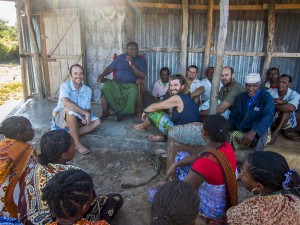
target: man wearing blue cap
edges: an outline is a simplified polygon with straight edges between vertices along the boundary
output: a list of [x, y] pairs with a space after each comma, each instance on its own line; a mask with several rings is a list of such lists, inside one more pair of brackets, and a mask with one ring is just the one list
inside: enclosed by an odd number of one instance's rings
[[243, 93], [237, 96], [231, 112], [229, 116], [230, 131], [238, 131], [232, 133], [232, 138], [237, 141], [232, 143], [238, 143], [239, 147], [246, 148], [251, 148], [256, 151], [263, 150], [267, 142], [268, 138], [268, 130], [272, 124], [274, 112], [274, 106], [272, 96], [267, 92], [260, 90], [261, 82], [261, 78], [259, 73], [251, 73], [245, 76], [245, 80], [246, 92]]

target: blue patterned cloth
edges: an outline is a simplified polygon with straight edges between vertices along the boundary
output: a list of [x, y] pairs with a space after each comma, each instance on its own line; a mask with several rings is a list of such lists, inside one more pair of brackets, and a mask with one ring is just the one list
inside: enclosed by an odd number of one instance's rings
[[5, 217], [0, 217], [0, 224], [3, 225], [22, 225], [22, 223], [16, 219], [15, 218]]
[[[201, 200], [200, 203], [199, 213], [203, 215], [204, 217], [208, 217], [214, 219], [222, 216], [226, 211], [226, 191], [225, 184], [223, 185], [213, 185], [206, 183], [208, 182], [203, 182], [205, 183], [202, 183], [198, 190], [199, 195]], [[176, 170], [176, 179], [182, 180], [186, 179], [185, 178], [188, 174], [191, 167], [192, 166], [187, 166], [183, 167], [177, 167]], [[190, 155], [189, 153], [182, 151], [183, 152], [178, 152], [174, 162], [176, 162]]]

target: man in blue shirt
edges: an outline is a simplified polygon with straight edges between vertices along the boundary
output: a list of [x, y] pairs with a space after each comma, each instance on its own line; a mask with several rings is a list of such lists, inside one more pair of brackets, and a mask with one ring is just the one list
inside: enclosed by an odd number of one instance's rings
[[59, 98], [57, 107], [53, 110], [53, 114], [51, 126], [51, 130], [61, 129], [65, 129], [69, 131], [74, 140], [76, 149], [82, 154], [87, 154], [91, 152], [85, 147], [84, 147], [80, 141], [79, 136], [86, 134], [91, 132], [100, 126], [100, 120], [95, 116], [91, 113], [91, 89], [83, 83], [84, 72], [82, 66], [76, 64], [71, 66], [69, 72], [70, 76], [70, 80], [63, 83], [60, 87]]
[[[246, 92], [242, 93], [236, 97], [236, 99], [229, 116], [230, 131], [239, 131], [237, 132], [233, 132], [232, 138], [236, 138], [241, 147], [252, 148], [256, 151], [263, 150], [266, 144], [268, 137], [268, 130], [272, 124], [274, 112], [274, 106], [272, 96], [267, 92], [261, 90], [260, 87], [261, 83], [261, 79], [260, 74], [256, 73], [252, 73], [245, 76], [245, 80]], [[234, 145], [235, 149], [237, 147]]]
[[116, 114], [116, 120], [118, 121], [122, 120], [124, 116], [134, 114], [135, 108], [137, 102], [138, 92], [138, 88], [136, 83], [137, 79], [144, 80], [146, 75], [147, 69], [146, 61], [142, 58], [138, 56], [138, 46], [136, 42], [131, 42], [127, 44], [126, 53], [118, 56], [98, 77], [98, 81], [104, 80], [102, 79], [109, 74], [114, 71], [115, 72], [115, 76], [113, 80], [109, 80], [105, 82], [102, 88], [102, 93], [101, 102], [103, 111], [102, 114], [101, 119], [108, 117], [109, 113], [109, 106]]

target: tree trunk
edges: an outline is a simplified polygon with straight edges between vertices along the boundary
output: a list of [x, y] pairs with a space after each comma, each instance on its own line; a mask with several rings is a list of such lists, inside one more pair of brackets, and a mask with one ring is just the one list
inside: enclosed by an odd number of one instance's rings
[[183, 16], [182, 23], [182, 27], [181, 46], [181, 73], [184, 77], [185, 76], [187, 67], [187, 45], [188, 33], [189, 21], [188, 4], [188, 0], [182, 0], [182, 10]]
[[217, 49], [217, 57], [216, 66], [214, 72], [215, 76], [213, 78], [212, 83], [212, 87], [210, 99], [210, 115], [216, 114], [217, 111], [218, 95], [220, 83], [220, 75], [222, 70], [223, 64], [223, 58], [225, 49], [225, 45], [227, 36], [227, 31], [229, 12], [229, 0], [221, 0], [220, 3], [220, 22], [218, 38]]
[[202, 78], [205, 78], [205, 73], [209, 65], [210, 51], [211, 46], [212, 28], [213, 10], [213, 8], [214, 0], [209, 0], [208, 10], [207, 25], [207, 33], [205, 47], [204, 55], [204, 59], [202, 69], [203, 69]]
[[270, 67], [272, 58], [273, 50], [273, 45], [275, 30], [275, 5], [274, 0], [270, 0], [270, 2], [268, 12], [268, 38], [266, 51], [266, 55], [263, 66], [262, 74], [261, 74], [263, 82], [264, 81], [266, 81], [266, 75], [267, 71]]

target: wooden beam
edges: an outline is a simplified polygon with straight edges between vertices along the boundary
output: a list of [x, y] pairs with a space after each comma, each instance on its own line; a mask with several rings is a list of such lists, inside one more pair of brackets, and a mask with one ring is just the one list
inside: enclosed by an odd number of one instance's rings
[[274, 53], [274, 51], [272, 55], [273, 59], [275, 57], [284, 57], [299, 58], [300, 57], [300, 53], [284, 53], [278, 52], [280, 53]]
[[180, 70], [182, 75], [184, 75], [186, 74], [187, 64], [187, 47], [188, 33], [189, 21], [188, 4], [188, 0], [182, 0], [182, 26], [181, 45], [181, 65]]
[[212, 115], [217, 113], [218, 94], [219, 90], [220, 80], [220, 75], [222, 70], [223, 64], [223, 60], [227, 35], [227, 31], [229, 15], [229, 0], [221, 0], [220, 3], [220, 22], [218, 38], [217, 49], [217, 56], [213, 79], [212, 82], [212, 86], [210, 100], [210, 110], [209, 114]]
[[205, 73], [209, 65], [210, 52], [212, 35], [212, 28], [213, 12], [213, 8], [214, 0], [209, 0], [208, 11], [207, 20], [207, 24], [206, 41], [205, 45], [204, 58], [202, 68], [203, 68], [202, 79], [207, 75]]
[[131, 2], [130, 4], [135, 7], [142, 8], [155, 8], [172, 9], [182, 9], [182, 4], [173, 4], [165, 3], [167, 4], [162, 3], [158, 3], [144, 2]]
[[29, 97], [29, 92], [30, 94], [28, 83], [29, 85], [29, 80], [27, 75], [26, 58], [20, 56], [24, 55], [23, 35], [20, 12], [19, 13], [20, 0], [17, 0], [15, 3], [16, 9], [17, 21], [17, 25], [18, 33], [17, 31], [18, 36], [19, 52], [20, 57], [21, 73], [22, 80], [23, 96], [25, 98]]
[[[182, 9], [182, 4], [175, 4], [161, 3], [141, 2], [131, 2], [130, 5], [131, 5], [138, 8], [150, 8], [171, 9], [178, 9], [178, 10]], [[245, 10], [250, 11], [268, 10], [269, 6], [268, 2], [263, 4], [254, 5], [230, 5], [229, 8], [230, 11], [241, 11]], [[275, 4], [275, 10], [279, 10], [288, 9], [292, 10], [293, 9], [300, 9], [300, 4]], [[210, 5], [198, 4], [196, 5], [190, 5], [189, 4], [188, 9], [193, 10], [208, 10], [209, 6]], [[220, 10], [220, 6], [218, 5], [214, 5], [212, 10]]]
[[29, 32], [31, 44], [35, 55], [34, 62], [35, 60], [34, 70], [34, 74], [36, 82], [36, 91], [37, 91], [39, 96], [43, 98], [42, 80], [41, 62], [40, 58], [39, 53], [37, 42], [35, 34], [33, 27], [31, 13], [30, 1], [29, 0], [25, 0], [25, 7], [28, 25]]
[[261, 76], [263, 81], [266, 81], [266, 75], [267, 71], [270, 67], [272, 58], [273, 50], [273, 46], [275, 30], [275, 0], [270, 0], [271, 2], [269, 6], [268, 15], [268, 37], [266, 51], [266, 56], [264, 62]]

